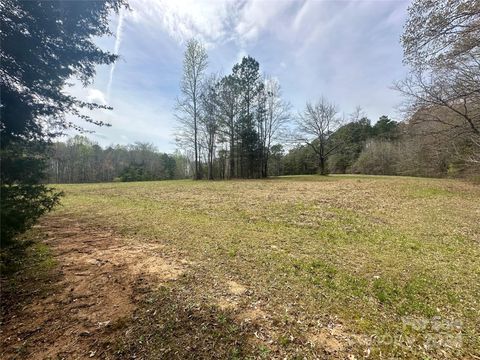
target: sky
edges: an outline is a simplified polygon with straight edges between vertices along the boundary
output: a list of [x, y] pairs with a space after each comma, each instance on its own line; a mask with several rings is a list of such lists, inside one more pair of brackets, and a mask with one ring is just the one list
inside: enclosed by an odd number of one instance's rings
[[401, 101], [400, 94], [390, 88], [394, 81], [402, 79], [407, 72], [402, 63], [402, 50], [400, 41], [409, 1], [393, 0], [360, 1], [282, 0], [212, 0], [208, 1], [190, 0], [130, 0], [130, 9], [111, 17], [111, 29], [115, 36], [96, 40], [100, 47], [120, 55], [120, 59], [113, 66], [99, 66], [93, 83], [84, 89], [78, 84], [67, 90], [82, 99], [112, 106], [113, 110], [97, 110], [92, 114], [95, 119], [109, 122], [112, 127], [83, 126], [88, 130], [95, 130], [87, 136], [102, 145], [150, 142], [163, 152], [173, 152], [176, 148], [174, 137], [176, 123], [174, 112], [182, 71], [183, 54], [187, 40], [194, 37], [202, 41], [209, 53], [209, 73], [226, 74], [243, 56], [250, 55], [259, 62], [261, 72], [278, 79], [282, 87], [283, 98], [292, 104], [292, 116], [303, 110], [306, 101], [314, 101], [323, 96], [338, 106], [341, 116], [351, 114], [357, 106], [361, 106], [373, 123], [382, 115], [387, 115], [396, 120], [401, 120], [397, 107]]

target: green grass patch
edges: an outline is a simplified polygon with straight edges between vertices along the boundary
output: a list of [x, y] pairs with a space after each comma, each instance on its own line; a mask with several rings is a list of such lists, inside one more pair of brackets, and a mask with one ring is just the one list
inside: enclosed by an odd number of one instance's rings
[[[204, 284], [220, 284], [234, 278], [253, 292], [248, 301], [264, 303], [264, 310], [279, 324], [274, 341], [287, 353], [300, 345], [285, 335], [286, 322], [291, 333], [304, 334], [317, 324], [333, 321], [343, 324], [346, 333], [376, 339], [388, 336], [397, 338], [407, 334], [402, 322], [403, 317], [415, 316], [428, 322], [437, 317], [461, 321], [464, 336], [462, 347], [422, 346], [435, 331], [422, 329], [410, 345], [378, 341], [372, 345], [372, 357], [388, 357], [435, 358], [439, 356], [464, 357], [480, 352], [478, 324], [480, 289], [480, 224], [479, 220], [480, 188], [470, 183], [447, 180], [400, 177], [352, 176], [312, 176], [216, 182], [173, 181], [59, 186], [66, 194], [63, 204], [51, 217], [73, 217], [90, 226], [108, 227], [133, 241], [161, 243], [195, 263], [202, 276], [201, 281], [190, 284], [202, 297], [216, 299], [215, 289]], [[224, 314], [214, 314], [222, 332], [231, 328], [232, 320]], [[242, 350], [233, 348], [225, 357], [242, 357]], [[256, 355], [270, 357], [269, 349], [260, 348]], [[364, 348], [358, 344], [358, 354], [363, 354]]]

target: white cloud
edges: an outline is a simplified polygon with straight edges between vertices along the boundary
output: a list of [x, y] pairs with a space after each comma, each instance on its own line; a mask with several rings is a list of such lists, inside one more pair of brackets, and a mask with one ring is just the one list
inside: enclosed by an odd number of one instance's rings
[[181, 43], [193, 37], [199, 38], [209, 47], [232, 41], [242, 45], [257, 39], [260, 33], [268, 27], [280, 26], [280, 24], [274, 24], [279, 14], [292, 5], [292, 2], [284, 0], [272, 1], [263, 1], [247, 0], [243, 1], [227, 0], [217, 0], [213, 1], [203, 0], [131, 0], [130, 5], [132, 10], [128, 15], [134, 22], [147, 23], [153, 27], [160, 25], [172, 38]]
[[97, 104], [106, 105], [107, 103], [106, 98], [104, 93], [101, 91], [97, 89], [92, 88], [88, 88], [87, 91], [87, 100], [90, 102], [99, 103]]
[[135, 22], [144, 22], [154, 27], [160, 25], [172, 38], [181, 43], [193, 37], [198, 37], [208, 45], [212, 45], [226, 40], [228, 36], [228, 32], [230, 17], [235, 15], [238, 2], [232, 0], [220, 1], [206, 1], [184, 0], [171, 1], [165, 0], [133, 0], [129, 3], [133, 11], [128, 14]]
[[297, 31], [303, 22], [304, 18], [310, 9], [311, 1], [305, 1], [302, 5], [302, 6], [295, 16], [294, 18], [293, 25], [293, 29]]
[[271, 1], [247, 1], [240, 11], [235, 28], [237, 38], [241, 43], [256, 40], [260, 33], [264, 30], [268, 28], [274, 29], [285, 25], [278, 21], [282, 12], [292, 5], [292, 2], [281, 0], [273, 2]]

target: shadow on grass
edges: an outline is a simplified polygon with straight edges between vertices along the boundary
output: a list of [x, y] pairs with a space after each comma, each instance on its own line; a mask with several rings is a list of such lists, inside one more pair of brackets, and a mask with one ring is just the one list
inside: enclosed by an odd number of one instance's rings
[[27, 302], [31, 302], [31, 298], [40, 296], [51, 289], [53, 283], [58, 275], [54, 270], [57, 264], [52, 255], [49, 247], [39, 241], [47, 235], [35, 229], [32, 229], [22, 236], [11, 246], [1, 249], [0, 264], [2, 296], [0, 298], [0, 304], [1, 308], [0, 312], [2, 319], [8, 316]]

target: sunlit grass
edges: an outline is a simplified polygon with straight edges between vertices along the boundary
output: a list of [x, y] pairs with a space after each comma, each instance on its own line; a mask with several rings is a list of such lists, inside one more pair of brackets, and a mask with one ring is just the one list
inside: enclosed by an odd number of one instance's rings
[[[384, 354], [405, 356], [449, 354], [468, 356], [480, 351], [478, 321], [480, 312], [480, 189], [474, 185], [457, 181], [398, 177], [336, 176], [297, 176], [265, 180], [209, 182], [177, 181], [72, 185], [59, 186], [66, 194], [62, 205], [51, 217], [73, 217], [90, 226], [99, 226], [111, 228], [131, 241], [159, 242], [183, 255], [196, 264], [194, 271], [203, 271], [205, 283], [191, 284], [193, 291], [214, 298], [217, 290], [208, 284], [234, 279], [254, 292], [249, 301], [261, 302], [263, 310], [279, 321], [288, 321], [290, 325], [276, 328], [280, 339], [312, 331], [315, 322], [324, 326], [330, 322], [342, 324], [345, 334], [366, 336], [374, 341], [369, 345], [373, 356]], [[436, 346], [426, 349], [422, 346], [431, 329], [415, 333], [415, 343], [402, 345], [374, 340], [386, 336], [397, 337], [407, 334], [404, 318], [460, 320], [463, 346], [456, 348]], [[288, 348], [288, 344], [277, 339], [277, 345]]]

